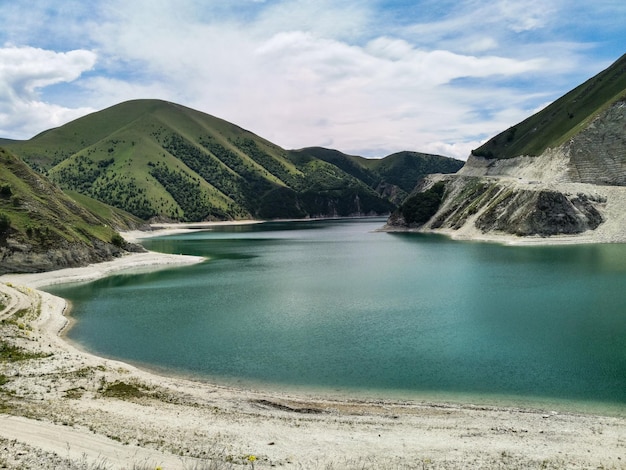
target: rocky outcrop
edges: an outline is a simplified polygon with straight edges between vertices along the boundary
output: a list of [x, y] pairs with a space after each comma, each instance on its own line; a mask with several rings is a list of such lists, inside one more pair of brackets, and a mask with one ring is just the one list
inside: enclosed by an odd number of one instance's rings
[[70, 267], [86, 266], [88, 264], [110, 260], [122, 254], [126, 251], [113, 245], [94, 240], [93, 246], [80, 243], [63, 243], [45, 250], [40, 250], [33, 246], [10, 241], [4, 246], [0, 246], [0, 275], [8, 273], [31, 273], [48, 271]]
[[521, 156], [505, 159], [492, 159], [471, 155], [459, 174], [470, 176], [506, 176], [536, 181], [562, 183], [585, 183], [599, 185], [607, 185], [626, 186], [626, 101], [618, 101], [590, 121], [583, 129], [561, 145], [547, 150], [539, 156]]
[[593, 191], [583, 192], [585, 188], [571, 188], [575, 191], [559, 191], [538, 183], [521, 182], [514, 179], [434, 175], [424, 181], [422, 192], [417, 194], [423, 194], [436, 185], [445, 185], [443, 201], [434, 216], [424, 223], [410, 225], [400, 211], [390, 218], [388, 224], [390, 228], [395, 227], [413, 228], [423, 231], [435, 231], [486, 234], [496, 234], [522, 236], [532, 236], [573, 235], [596, 229], [605, 220], [603, 215], [606, 197]]
[[563, 153], [569, 157], [569, 167], [568, 176], [571, 181], [594, 184], [626, 186], [626, 101], [619, 101], [595, 119], [584, 129], [563, 146]]
[[533, 191], [529, 190], [518, 191], [510, 191], [501, 199], [493, 201], [485, 211], [475, 221], [476, 227], [483, 232], [498, 231], [520, 236], [538, 235], [543, 236], [576, 234], [595, 229], [603, 222], [603, 217], [595, 204], [603, 201], [592, 201], [586, 194], [566, 195], [558, 191], [546, 190]]
[[409, 223], [401, 216], [403, 207], [388, 220], [388, 227], [465, 234], [463, 238], [487, 238], [500, 236], [539, 237], [582, 234], [597, 230], [606, 220], [612, 220], [611, 241], [626, 240], [626, 230], [616, 222], [616, 216], [621, 220], [624, 209], [607, 211], [607, 204], [612, 203], [613, 208], [626, 197], [626, 102], [620, 99], [594, 117], [580, 130], [561, 145], [547, 150], [538, 156], [521, 156], [503, 159], [488, 158], [472, 155], [457, 175], [429, 175], [407, 200], [415, 205], [416, 193], [422, 193], [442, 181], [445, 185], [444, 197], [438, 211], [428, 220], [418, 225]]

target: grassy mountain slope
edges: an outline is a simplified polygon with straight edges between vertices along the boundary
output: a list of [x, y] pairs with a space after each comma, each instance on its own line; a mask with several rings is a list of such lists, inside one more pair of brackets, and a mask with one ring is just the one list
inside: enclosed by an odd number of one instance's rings
[[[163, 219], [184, 221], [325, 216], [340, 216], [387, 213], [395, 207], [395, 201], [377, 187], [384, 179], [365, 158], [346, 156], [338, 152], [324, 149], [296, 151], [287, 151], [256, 135], [226, 121], [177, 104], [156, 100], [136, 100], [120, 104], [42, 133], [27, 141], [6, 141], [6, 145], [34, 168], [47, 175], [64, 189], [78, 192], [127, 211], [143, 219]], [[403, 198], [411, 189], [401, 189]], [[395, 182], [386, 183], [396, 188]]]
[[122, 243], [115, 229], [127, 229], [140, 222], [131, 216], [105, 207], [99, 202], [86, 200], [84, 196], [80, 196], [81, 200], [92, 206], [90, 210], [64, 193], [46, 179], [31, 169], [20, 159], [6, 150], [0, 149], [0, 274], [15, 271], [37, 271], [69, 266], [81, 265], [110, 258], [122, 252]]
[[368, 169], [367, 164], [367, 159], [359, 156], [348, 155], [336, 150], [319, 147], [309, 147], [304, 149], [290, 151], [289, 155], [292, 161], [297, 162], [316, 160], [324, 161], [335, 166], [350, 175], [360, 180], [370, 186], [374, 186], [378, 179], [378, 175]]
[[496, 159], [504, 159], [522, 155], [535, 156], [539, 155], [548, 148], [558, 146], [586, 127], [593, 117], [620, 99], [626, 99], [626, 54], [608, 68], [560, 98], [541, 111], [494, 137], [477, 149], [472, 151], [472, 155]]
[[28, 141], [11, 144], [11, 148], [33, 167], [45, 172], [63, 187], [85, 194], [117, 207], [123, 208], [144, 219], [159, 217], [177, 220], [223, 219], [250, 217], [257, 209], [252, 195], [298, 180], [301, 176], [292, 163], [286, 159], [284, 150], [230, 123], [182, 106], [158, 100], [137, 100], [120, 104], [43, 133]]
[[409, 194], [420, 180], [428, 174], [437, 173], [455, 173], [463, 166], [464, 162], [451, 158], [435, 155], [405, 151], [390, 155], [381, 160], [372, 160], [368, 161], [369, 167], [381, 176], [382, 180], [398, 186]]
[[401, 202], [415, 187], [422, 178], [431, 173], [455, 173], [463, 166], [464, 162], [451, 158], [435, 155], [406, 151], [393, 154], [380, 159], [369, 159], [358, 156], [347, 155], [335, 150], [315, 147], [289, 152], [292, 160], [310, 158], [324, 161], [335, 166], [374, 189], [381, 195], [393, 203]]

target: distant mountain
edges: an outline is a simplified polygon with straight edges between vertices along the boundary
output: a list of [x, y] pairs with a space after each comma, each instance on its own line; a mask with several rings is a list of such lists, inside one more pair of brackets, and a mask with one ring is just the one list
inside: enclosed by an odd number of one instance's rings
[[289, 152], [290, 158], [297, 164], [307, 158], [315, 160], [321, 160], [333, 165], [351, 176], [358, 179], [370, 187], [375, 189], [378, 194], [395, 204], [401, 203], [415, 187], [422, 178], [431, 173], [455, 173], [463, 166], [464, 162], [452, 158], [422, 153], [405, 151], [393, 154], [381, 159], [370, 159], [358, 156], [347, 155], [335, 150], [318, 147], [313, 147]]
[[39, 175], [13, 154], [0, 147], [0, 274], [11, 272], [33, 272], [87, 264], [112, 258], [124, 252], [125, 244], [116, 231], [134, 228], [143, 223], [138, 219], [83, 196], [74, 199], [65, 194], [43, 176]]
[[542, 237], [584, 234], [589, 241], [626, 242], [626, 54], [605, 70], [565, 95], [543, 110], [495, 137], [474, 151], [462, 169], [456, 175], [434, 176], [427, 177], [392, 215], [388, 222], [390, 228], [445, 232], [457, 238], [496, 238], [501, 235], [534, 236]]
[[424, 174], [434, 171], [447, 172], [459, 170], [463, 162], [443, 157], [409, 152], [379, 160], [350, 156], [332, 150], [316, 148], [288, 151], [254, 134], [226, 121], [177, 104], [156, 100], [136, 100], [123, 103], [44, 132], [27, 141], [1, 141], [4, 145], [64, 189], [75, 191], [129, 212], [145, 220], [195, 221], [252, 218], [293, 218], [382, 214], [390, 213]]

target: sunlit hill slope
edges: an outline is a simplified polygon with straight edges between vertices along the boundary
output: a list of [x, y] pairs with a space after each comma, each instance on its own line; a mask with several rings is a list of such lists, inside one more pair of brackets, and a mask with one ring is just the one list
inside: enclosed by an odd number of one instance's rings
[[27, 141], [0, 141], [29, 164], [66, 190], [72, 190], [125, 210], [145, 220], [197, 221], [254, 218], [291, 218], [385, 214], [391, 212], [408, 194], [423, 175], [433, 172], [456, 172], [463, 162], [444, 157], [407, 152], [378, 160], [349, 156], [333, 150], [314, 148], [289, 151], [226, 121], [177, 104], [156, 100], [136, 100], [120, 104], [42, 133]]
[[132, 216], [80, 195], [75, 199], [67, 195], [45, 178], [35, 172], [17, 157], [4, 149], [0, 149], [0, 273], [39, 271], [86, 264], [109, 259], [121, 253], [124, 248], [128, 248], [116, 231], [136, 227], [142, 222]]

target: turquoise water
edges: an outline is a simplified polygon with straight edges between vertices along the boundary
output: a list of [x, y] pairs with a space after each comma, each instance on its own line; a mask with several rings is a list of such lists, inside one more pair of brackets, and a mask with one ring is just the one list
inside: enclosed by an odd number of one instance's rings
[[459, 242], [433, 235], [374, 233], [385, 221], [381, 219], [273, 223], [227, 228], [148, 240], [143, 244], [151, 250], [207, 256], [211, 260], [197, 265], [140, 274], [115, 275], [96, 282], [47, 289], [72, 301], [76, 325], [69, 331], [69, 338], [96, 353], [175, 372], [227, 382], [258, 383], [284, 387], [365, 392], [375, 395], [413, 396], [466, 395], [603, 403], [624, 406], [626, 397], [626, 245], [593, 245], [550, 247], [507, 247], [494, 244]]

